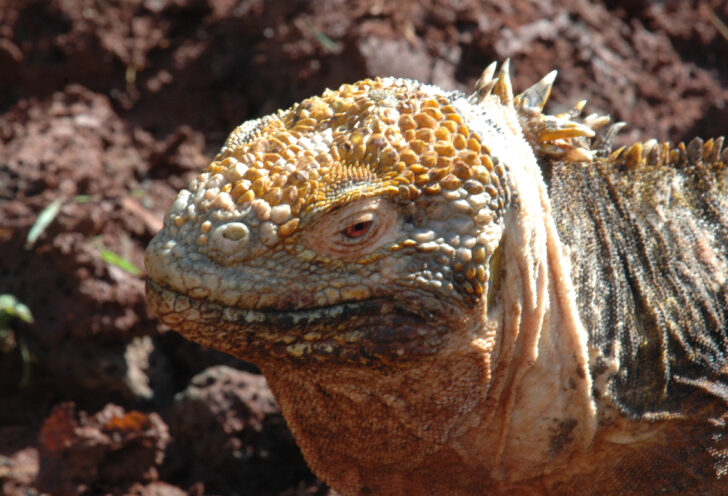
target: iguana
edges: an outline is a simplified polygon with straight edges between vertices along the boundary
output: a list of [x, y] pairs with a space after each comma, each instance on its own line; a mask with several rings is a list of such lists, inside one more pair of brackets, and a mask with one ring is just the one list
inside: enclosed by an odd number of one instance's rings
[[264, 374], [311, 469], [342, 495], [728, 495], [728, 149], [722, 150], [723, 138], [671, 146], [653, 140], [614, 150], [611, 142], [621, 126], [600, 115], [581, 116], [583, 101], [567, 112], [552, 116], [543, 112], [556, 72], [514, 97], [506, 62], [497, 73], [495, 63], [486, 69], [470, 95], [404, 79], [374, 78], [343, 86], [235, 128], [212, 163], [179, 194], [146, 254], [148, 302], [162, 321], [191, 340], [257, 363]]

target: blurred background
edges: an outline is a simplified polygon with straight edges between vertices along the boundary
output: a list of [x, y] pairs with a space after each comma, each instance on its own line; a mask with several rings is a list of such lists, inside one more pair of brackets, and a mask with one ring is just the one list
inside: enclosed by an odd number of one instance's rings
[[515, 90], [521, 91], [554, 68], [560, 71], [547, 110], [557, 112], [588, 98], [586, 113], [601, 112], [630, 123], [619, 139], [623, 142], [652, 138], [675, 141], [728, 134], [728, 4], [723, 0], [690, 1], [564, 0], [559, 1], [271, 0], [0, 0], [0, 495], [118, 495], [333, 495], [308, 471], [263, 380], [254, 366], [188, 343], [155, 321], [144, 303], [143, 253], [177, 191], [207, 164], [235, 125], [343, 83], [380, 75], [404, 76], [450, 89], [468, 90], [488, 63], [510, 57]]

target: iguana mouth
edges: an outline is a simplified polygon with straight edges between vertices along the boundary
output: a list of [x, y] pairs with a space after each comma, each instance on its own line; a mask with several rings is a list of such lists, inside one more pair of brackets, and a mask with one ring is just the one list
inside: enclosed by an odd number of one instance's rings
[[[152, 279], [147, 279], [147, 300], [160, 320], [189, 339], [239, 356], [252, 358], [260, 353], [279, 355], [335, 357], [358, 361], [435, 353], [442, 342], [444, 332], [436, 327], [432, 321], [389, 299], [379, 298], [343, 302], [327, 306], [293, 310], [238, 308], [204, 299], [194, 298], [164, 286]], [[231, 346], [238, 350], [231, 352]]]
[[179, 300], [185, 299], [195, 306], [203, 305], [208, 307], [208, 312], [218, 307], [226, 320], [238, 322], [242, 325], [246, 324], [255, 325], [259, 324], [274, 327], [280, 329], [300, 329], [304, 331], [319, 327], [322, 323], [326, 323], [327, 327], [332, 323], [343, 321], [362, 315], [378, 314], [383, 315], [406, 311], [402, 307], [382, 298], [372, 298], [363, 300], [347, 301], [331, 305], [291, 310], [285, 310], [273, 308], [267, 309], [252, 309], [229, 306], [225, 304], [198, 298], [191, 297], [162, 285], [152, 279], [147, 279], [147, 290], [166, 298], [175, 298], [179, 307]]

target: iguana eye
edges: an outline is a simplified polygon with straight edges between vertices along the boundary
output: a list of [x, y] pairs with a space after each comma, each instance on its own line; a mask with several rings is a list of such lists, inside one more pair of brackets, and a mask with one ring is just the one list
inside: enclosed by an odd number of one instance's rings
[[372, 221], [361, 221], [354, 224], [348, 226], [341, 232], [346, 236], [352, 239], [359, 238], [363, 236], [368, 233], [373, 223]]
[[345, 228], [339, 232], [343, 237], [343, 243], [360, 243], [376, 234], [379, 226], [378, 217], [375, 211], [369, 210], [370, 211], [359, 212], [344, 218], [339, 225]]
[[321, 255], [337, 259], [352, 260], [372, 252], [402, 237], [403, 233], [401, 228], [402, 220], [396, 205], [385, 198], [373, 197], [362, 199], [352, 202], [344, 207], [325, 213], [314, 223], [305, 230], [304, 237], [305, 246]]

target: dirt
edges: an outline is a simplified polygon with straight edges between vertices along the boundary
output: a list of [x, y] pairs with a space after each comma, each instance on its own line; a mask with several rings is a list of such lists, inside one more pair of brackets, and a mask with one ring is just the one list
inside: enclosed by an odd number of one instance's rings
[[[144, 303], [143, 253], [178, 190], [203, 168], [235, 125], [331, 87], [372, 75], [396, 75], [467, 91], [488, 63], [510, 57], [515, 88], [524, 89], [555, 67], [560, 72], [548, 110], [561, 111], [586, 98], [586, 112], [603, 112], [630, 124], [620, 137], [623, 142], [654, 137], [674, 141], [728, 134], [728, 5], [723, 1], [584, 1], [393, 1], [132, 0], [120, 2], [96, 0], [11, 0], [0, 3], [0, 294], [11, 294], [30, 309], [34, 321], [0, 319], [0, 494], [279, 495], [326, 495], [330, 491], [308, 471], [263, 380], [254, 366], [187, 342], [155, 321]], [[27, 241], [32, 227], [45, 216], [50, 222], [33, 243]], [[40, 215], [50, 206], [59, 207], [55, 216]]]

